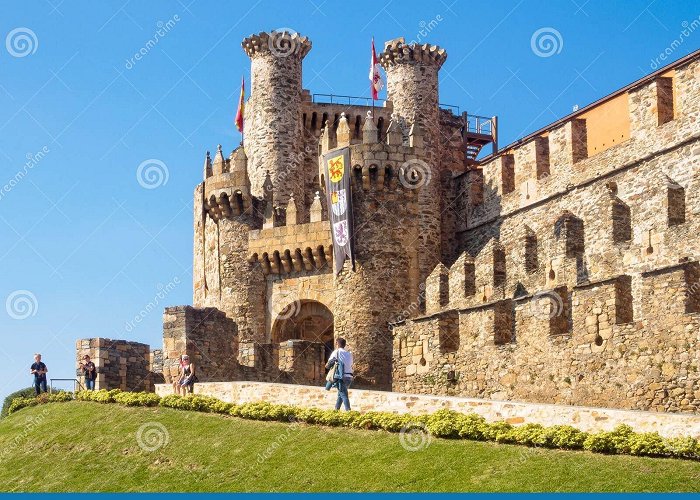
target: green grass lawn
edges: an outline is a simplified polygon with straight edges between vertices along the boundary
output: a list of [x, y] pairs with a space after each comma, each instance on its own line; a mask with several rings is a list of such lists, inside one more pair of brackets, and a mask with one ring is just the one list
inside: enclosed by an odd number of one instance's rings
[[[426, 448], [411, 453], [402, 447], [398, 434], [280, 423], [251, 421], [218, 415], [178, 411], [165, 408], [137, 408], [82, 402], [46, 404], [20, 411], [0, 421], [0, 491], [557, 491], [700, 491], [700, 462], [625, 456], [607, 456], [585, 452], [559, 451], [459, 440], [432, 439]], [[136, 432], [146, 423], [141, 442], [147, 447], [155, 447], [167, 438], [167, 444], [150, 452], [139, 445]]]

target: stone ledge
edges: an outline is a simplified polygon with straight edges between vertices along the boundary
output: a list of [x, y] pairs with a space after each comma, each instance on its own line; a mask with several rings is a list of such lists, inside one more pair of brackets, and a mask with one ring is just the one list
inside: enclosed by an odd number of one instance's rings
[[[443, 396], [422, 395], [357, 389], [350, 389], [349, 394], [353, 409], [361, 411], [385, 411], [400, 414], [405, 413], [420, 414], [431, 413], [441, 409], [449, 409], [465, 413], [476, 413], [490, 421], [505, 420], [514, 425], [529, 423], [538, 423], [545, 426], [558, 425], [571, 425], [586, 432], [609, 431], [619, 424], [628, 424], [638, 432], [656, 432], [665, 437], [687, 436], [700, 437], [700, 415], [650, 412], [643, 411], [492, 400]], [[195, 394], [212, 396], [231, 403], [240, 403], [264, 401], [276, 404], [290, 404], [305, 407], [333, 409], [337, 397], [336, 390], [326, 391], [323, 387], [272, 383], [239, 381], [235, 382], [212, 382], [195, 384]], [[156, 384], [156, 394], [164, 396], [172, 393], [172, 386], [165, 384]]]

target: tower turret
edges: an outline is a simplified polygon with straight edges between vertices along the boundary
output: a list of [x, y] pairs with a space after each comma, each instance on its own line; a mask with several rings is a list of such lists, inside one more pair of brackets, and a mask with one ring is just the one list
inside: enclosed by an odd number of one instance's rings
[[[412, 243], [413, 251], [417, 257], [419, 272], [419, 282], [423, 282], [441, 258], [441, 225], [442, 199], [439, 147], [439, 132], [438, 73], [447, 57], [446, 51], [438, 46], [427, 44], [405, 44], [403, 37], [385, 42], [385, 48], [378, 58], [387, 75], [387, 95], [393, 106], [392, 123], [388, 132], [390, 142], [394, 143], [411, 128], [415, 131], [419, 130], [422, 144], [414, 144], [416, 150], [414, 158], [407, 159], [404, 165], [406, 174], [400, 181], [408, 186], [421, 186], [418, 198], [419, 216], [416, 241]], [[416, 293], [414, 278], [411, 293]]]
[[248, 262], [248, 234], [250, 230], [259, 229], [262, 225], [261, 209], [263, 203], [250, 194], [250, 183], [247, 170], [247, 156], [242, 145], [227, 158], [224, 157], [222, 149], [219, 145], [213, 163], [208, 153], [205, 162], [205, 180], [195, 189], [195, 226], [193, 280], [194, 284], [194, 306], [199, 307], [216, 307], [234, 320], [241, 338], [251, 338], [262, 342], [265, 337], [265, 280], [259, 265]]
[[301, 114], [302, 98], [302, 61], [311, 48], [310, 40], [294, 32], [274, 31], [251, 35], [242, 42], [243, 49], [251, 60], [251, 94], [245, 109], [245, 134], [244, 143], [248, 159], [248, 167], [253, 195], [262, 197], [265, 174], [269, 170], [274, 192], [274, 205], [284, 206], [291, 192], [297, 200], [304, 201], [303, 150]]
[[355, 270], [351, 270], [350, 262], [346, 261], [342, 270], [334, 279], [334, 334], [346, 338], [355, 358], [353, 367], [357, 386], [384, 389], [391, 389], [392, 324], [406, 318], [408, 311], [415, 312], [418, 298], [409, 293], [415, 270], [414, 255], [409, 246], [415, 241], [417, 221], [420, 216], [416, 202], [422, 186], [402, 182], [409, 174], [402, 165], [406, 158], [414, 157], [418, 150], [406, 144], [392, 144], [390, 138], [379, 143], [376, 132], [377, 127], [370, 114], [365, 121], [363, 129], [369, 132], [363, 139], [363, 143], [350, 145], [350, 163], [352, 167], [352, 188]]

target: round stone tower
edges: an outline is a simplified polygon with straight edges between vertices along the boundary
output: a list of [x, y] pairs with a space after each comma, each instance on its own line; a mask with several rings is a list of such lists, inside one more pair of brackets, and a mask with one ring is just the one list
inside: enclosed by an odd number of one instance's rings
[[412, 159], [407, 159], [405, 166], [410, 176], [401, 180], [408, 185], [421, 185], [418, 200], [419, 214], [417, 239], [412, 245], [412, 250], [417, 257], [418, 275], [411, 280], [422, 283], [441, 259], [441, 216], [443, 199], [441, 187], [440, 157], [438, 153], [440, 128], [439, 121], [438, 86], [438, 72], [447, 57], [446, 50], [434, 45], [405, 44], [403, 38], [398, 38], [385, 43], [384, 51], [378, 57], [387, 75], [387, 95], [393, 106], [394, 118], [402, 127], [404, 136], [411, 127], [420, 129], [424, 142], [422, 151]]
[[302, 170], [304, 157], [301, 116], [302, 94], [302, 61], [311, 48], [311, 41], [295, 32], [274, 31], [251, 35], [242, 41], [242, 47], [251, 60], [251, 92], [245, 108], [244, 145], [248, 160], [248, 169], [251, 185], [251, 191], [254, 196], [263, 197], [266, 172], [269, 172], [273, 191], [273, 205], [284, 206], [292, 193], [297, 200], [304, 200], [304, 178]]
[[250, 262], [248, 252], [248, 232], [254, 229], [260, 229], [262, 225], [260, 201], [251, 195], [247, 170], [247, 158], [243, 147], [238, 147], [229, 158], [225, 158], [220, 145], [212, 163], [207, 153], [204, 169], [204, 182], [195, 190], [194, 263], [193, 271], [194, 291], [193, 304], [197, 307], [216, 307], [236, 322], [239, 338], [253, 339], [261, 342], [265, 342], [265, 280], [260, 266]]
[[[390, 124], [386, 142], [377, 143], [377, 127], [372, 118], [368, 116], [363, 129], [363, 144], [350, 145], [350, 160], [352, 167], [352, 191], [355, 270], [346, 260], [343, 268], [334, 279], [335, 296], [334, 305], [334, 334], [345, 338], [354, 357], [353, 370], [357, 387], [391, 390], [392, 356], [393, 339], [391, 327], [417, 312], [419, 298], [411, 292], [409, 273], [413, 267], [408, 246], [415, 240], [417, 223], [419, 216], [417, 203], [421, 187], [401, 182], [404, 174], [402, 164], [409, 157], [415, 156], [423, 149], [418, 147], [423, 136], [411, 135], [410, 140], [416, 147], [401, 144], [401, 133], [392, 132], [394, 125]], [[342, 117], [338, 130], [343, 126], [346, 118]]]

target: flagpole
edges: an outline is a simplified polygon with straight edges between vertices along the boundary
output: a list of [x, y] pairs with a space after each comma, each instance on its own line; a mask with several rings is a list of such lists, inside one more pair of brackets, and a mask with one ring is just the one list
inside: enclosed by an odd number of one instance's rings
[[[371, 81], [370, 96], [372, 104], [372, 118], [374, 121], [375, 112], [374, 108], [375, 106], [373, 92], [373, 87], [374, 83], [373, 78]], [[372, 71], [374, 71], [374, 37], [372, 37], [372, 50], [373, 48], [372, 57]]]

